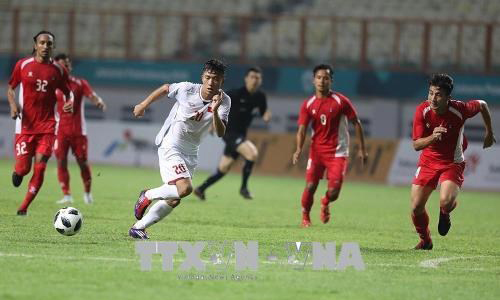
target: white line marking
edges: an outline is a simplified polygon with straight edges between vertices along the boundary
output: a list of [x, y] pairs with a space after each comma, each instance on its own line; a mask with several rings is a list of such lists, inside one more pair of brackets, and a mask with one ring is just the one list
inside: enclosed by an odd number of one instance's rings
[[[67, 260], [85, 260], [102, 261], [125, 262], [139, 263], [139, 257], [135, 258], [104, 257], [96, 256], [67, 256], [45, 255], [35, 254], [13, 253], [6, 253], [0, 252], [0, 258], [5, 257], [34, 258], [33, 259], [39, 258], [44, 259]], [[409, 268], [417, 268], [419, 267], [436, 269], [442, 263], [454, 260], [474, 259], [483, 258], [500, 258], [497, 256], [470, 256], [468, 257], [445, 257], [426, 260], [420, 262], [420, 264], [404, 264], [382, 263], [365, 263], [369, 266], [402, 268], [400, 267]], [[500, 268], [496, 267], [488, 268], [473, 268], [451, 267], [446, 268], [450, 269], [468, 271], [478, 271], [482, 272], [499, 270]], [[280, 263], [265, 260], [259, 262], [263, 264], [268, 264], [283, 265]], [[161, 258], [157, 256], [153, 256], [153, 261], [161, 261]], [[290, 264], [290, 266], [295, 265], [297, 266], [304, 265], [303, 262], [299, 262], [294, 264]], [[213, 262], [209, 260], [201, 260], [207, 264], [212, 264]], [[174, 259], [174, 262], [182, 262], [185, 260], [179, 259]], [[304, 264], [308, 266], [312, 265], [311, 261]]]
[[420, 262], [419, 266], [425, 268], [436, 268], [442, 263], [448, 262], [454, 260], [479, 259], [477, 258], [496, 258], [496, 256], [472, 256], [468, 257], [444, 257], [426, 260]]
[[18, 253], [4, 253], [0, 252], [0, 257], [13, 257], [36, 258], [46, 258], [62, 260], [77, 260], [81, 259], [86, 260], [109, 261], [133, 262], [137, 262], [140, 260], [136, 259], [123, 258], [111, 257], [99, 257], [83, 256], [79, 257], [69, 256], [65, 256], [43, 255], [37, 255]]

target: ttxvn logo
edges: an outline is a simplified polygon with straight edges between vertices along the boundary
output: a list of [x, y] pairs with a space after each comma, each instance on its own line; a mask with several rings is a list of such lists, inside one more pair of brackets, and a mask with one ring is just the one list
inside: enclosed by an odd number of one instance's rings
[[162, 271], [174, 271], [174, 260], [177, 269], [183, 271], [194, 269], [198, 271], [205, 271], [208, 266], [228, 269], [234, 266], [235, 271], [252, 270], [257, 271], [260, 264], [270, 264], [293, 267], [295, 269], [304, 269], [309, 266], [314, 270], [344, 270], [351, 266], [356, 270], [364, 270], [365, 266], [358, 243], [342, 243], [337, 259], [337, 248], [335, 242], [286, 242], [274, 247], [270, 245], [259, 250], [259, 243], [255, 241], [248, 241], [245, 245], [244, 241], [224, 242], [206, 241], [187, 242], [181, 241], [177, 242], [173, 241], [162, 242], [148, 241], [143, 241], [135, 243], [135, 249], [140, 258], [140, 266], [142, 271], [151, 271], [154, 254], [160, 254], [162, 259]]

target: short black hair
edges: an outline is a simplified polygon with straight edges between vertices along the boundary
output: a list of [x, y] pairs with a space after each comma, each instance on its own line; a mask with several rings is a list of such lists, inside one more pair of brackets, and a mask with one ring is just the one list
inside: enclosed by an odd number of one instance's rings
[[[33, 39], [35, 44], [37, 43], [37, 39], [40, 35], [45, 34], [51, 35], [54, 41], [55, 44], [55, 35], [52, 33], [48, 31], [44, 30], [43, 30], [39, 32], [33, 37]], [[33, 55], [36, 51], [34, 47], [33, 46], [32, 53]]]
[[206, 71], [213, 72], [224, 77], [227, 66], [223, 63], [223, 61], [216, 59], [211, 59], [206, 62], [205, 63], [202, 72], [202, 74], [206, 72]]
[[37, 40], [37, 39], [40, 35], [45, 34], [51, 35], [55, 42], [55, 35], [52, 33], [48, 31], [44, 30], [43, 30], [39, 32], [33, 37], [33, 39], [36, 44]]
[[70, 59], [70, 58], [67, 54], [63, 53], [58, 53], [60, 54], [57, 54], [54, 58], [55, 61], [62, 60]]
[[451, 93], [453, 89], [454, 84], [453, 83], [453, 78], [447, 74], [443, 73], [439, 73], [441, 74], [433, 74], [430, 79], [429, 81], [429, 85], [432, 86], [436, 86], [440, 88], [440, 90], [444, 91], [448, 96], [452, 94]]
[[249, 68], [248, 68], [245, 74], [245, 78], [250, 72], [254, 72], [257, 73], [262, 74], [262, 69], [258, 66], [253, 66]]
[[327, 64], [318, 64], [320, 65], [316, 65], [313, 69], [313, 76], [315, 76], [317, 72], [317, 71], [322, 70], [327, 70], [330, 75], [331, 78], [333, 78], [333, 69], [331, 65]]

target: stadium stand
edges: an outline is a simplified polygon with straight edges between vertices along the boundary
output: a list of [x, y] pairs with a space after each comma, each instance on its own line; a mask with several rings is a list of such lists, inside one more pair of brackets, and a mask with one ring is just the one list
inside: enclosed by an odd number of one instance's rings
[[[173, 0], [166, 2], [158, 0], [96, 0], [78, 1], [56, 0], [51, 1], [21, 0], [13, 1], [1, 0], [0, 19], [4, 25], [0, 30], [1, 38], [12, 39], [13, 9], [19, 9], [19, 49], [30, 48], [30, 36], [43, 24], [51, 28], [57, 28], [58, 43], [64, 48], [68, 44], [66, 26], [59, 26], [70, 22], [68, 12], [75, 11], [75, 31], [78, 35], [74, 49], [76, 55], [83, 57], [134, 57], [146, 59], [158, 59], [175, 57], [196, 58], [217, 54], [230, 58], [239, 58], [245, 55], [248, 60], [268, 60], [290, 62], [300, 60], [309, 63], [327, 60], [349, 63], [359, 62], [363, 44], [363, 20], [368, 20], [364, 63], [377, 67], [398, 65], [413, 67], [421, 65], [426, 22], [431, 24], [429, 47], [430, 66], [437, 68], [458, 65], [466, 69], [476, 69], [484, 66], [487, 29], [484, 22], [491, 22], [497, 29], [500, 18], [500, 2], [492, 0], [415, 1], [411, 0], [361, 0], [357, 1], [335, 0], [259, 0], [255, 1], [227, 0], [200, 1], [196, 0]], [[500, 65], [500, 45], [493, 43], [491, 55], [492, 65]], [[318, 16], [305, 18], [304, 44], [301, 40], [301, 16]], [[204, 36], [217, 36], [219, 42], [217, 46], [211, 45]], [[492, 30], [492, 41], [500, 40], [500, 30]], [[0, 52], [9, 52], [7, 43], [0, 46]], [[127, 29], [133, 38], [127, 41]], [[306, 45], [301, 57], [301, 44]], [[185, 14], [190, 16], [186, 22]], [[260, 12], [267, 12], [264, 17]]]

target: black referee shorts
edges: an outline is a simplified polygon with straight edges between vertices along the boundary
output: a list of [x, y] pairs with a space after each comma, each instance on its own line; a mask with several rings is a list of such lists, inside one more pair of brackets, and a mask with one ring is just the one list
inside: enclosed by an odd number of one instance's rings
[[228, 132], [224, 135], [223, 139], [225, 143], [224, 154], [226, 156], [234, 158], [232, 159], [237, 159], [239, 155], [239, 154], [236, 149], [241, 144], [246, 141], [246, 135], [240, 133], [236, 133]]

